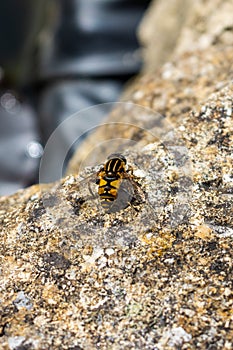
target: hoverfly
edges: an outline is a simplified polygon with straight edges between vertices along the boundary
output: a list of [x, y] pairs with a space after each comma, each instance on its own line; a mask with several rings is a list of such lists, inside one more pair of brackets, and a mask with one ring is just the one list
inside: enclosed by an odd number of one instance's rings
[[[81, 205], [88, 200], [99, 198], [102, 207], [106, 213], [110, 213], [117, 212], [129, 206], [133, 202], [139, 205], [145, 199], [144, 194], [138, 183], [134, 180], [135, 178], [132, 167], [127, 165], [127, 159], [121, 154], [115, 153], [110, 155], [104, 165], [94, 174], [89, 175], [84, 181], [88, 183], [89, 192], [91, 193], [91, 198], [86, 195], [75, 200], [75, 201], [72, 205], [79, 211]], [[99, 186], [94, 191], [93, 187], [94, 183]]]
[[108, 157], [106, 162], [102, 168], [97, 172], [96, 184], [98, 185], [98, 194], [100, 198], [101, 204], [106, 212], [113, 212], [118, 211], [125, 208], [130, 204], [134, 197], [134, 193], [137, 186], [140, 186], [133, 180], [133, 174], [132, 167], [128, 167], [126, 170], [127, 159], [122, 155], [117, 153], [116, 154], [112, 154]]

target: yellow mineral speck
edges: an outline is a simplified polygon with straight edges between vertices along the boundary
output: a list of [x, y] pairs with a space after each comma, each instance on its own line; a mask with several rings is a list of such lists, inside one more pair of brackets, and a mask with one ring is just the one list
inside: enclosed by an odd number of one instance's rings
[[212, 230], [210, 227], [204, 224], [202, 225], [200, 225], [196, 227], [195, 236], [204, 240], [209, 240], [212, 236], [213, 231]]
[[208, 264], [208, 260], [204, 258], [200, 258], [199, 260], [201, 265], [205, 265], [204, 266]]
[[171, 182], [175, 182], [174, 181], [178, 180], [179, 175], [177, 170], [175, 169], [171, 169], [169, 170], [168, 170], [166, 175], [168, 180]]
[[83, 252], [83, 258], [84, 256], [88, 256], [92, 255], [93, 251], [93, 246], [89, 245], [88, 245], [84, 247]]
[[215, 146], [209, 146], [210, 147], [206, 147], [204, 150], [205, 154], [212, 155], [217, 155], [219, 152], [217, 147]]
[[175, 239], [170, 233], [166, 232], [167, 233], [161, 233], [158, 235], [145, 234], [140, 237], [141, 242], [149, 246], [148, 253], [149, 255], [153, 255], [155, 254], [160, 256], [161, 255], [168, 249], [172, 246], [172, 244]]

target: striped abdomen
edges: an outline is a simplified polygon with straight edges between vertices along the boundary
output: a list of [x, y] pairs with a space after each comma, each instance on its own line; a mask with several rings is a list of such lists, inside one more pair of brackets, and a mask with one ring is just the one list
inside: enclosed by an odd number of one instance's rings
[[114, 212], [126, 207], [129, 198], [125, 199], [125, 194], [124, 196], [125, 191], [123, 188], [122, 183], [126, 173], [126, 160], [124, 156], [120, 154], [112, 154], [108, 159], [103, 168], [99, 171], [98, 176], [97, 182], [96, 182], [99, 186], [98, 193], [100, 197], [102, 205], [106, 212]]
[[105, 175], [100, 179], [98, 193], [100, 197], [102, 206], [105, 210], [109, 210], [116, 199], [117, 197], [119, 188], [121, 183], [121, 179], [116, 176], [111, 176]]

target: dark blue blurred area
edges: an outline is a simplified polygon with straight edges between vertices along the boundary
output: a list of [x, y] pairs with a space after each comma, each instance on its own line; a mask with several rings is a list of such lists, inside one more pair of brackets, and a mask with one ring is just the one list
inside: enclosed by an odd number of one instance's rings
[[17, 59], [19, 59], [24, 49], [24, 45], [28, 38], [30, 34], [31, 28], [32, 23], [30, 23], [33, 18], [33, 9], [31, 5], [30, 6], [31, 1], [20, 1], [10, 0], [4, 1], [4, 0], [0, 2], [0, 18], [1, 16], [0, 25], [0, 59], [1, 65], [9, 65], [9, 63], [17, 62]]
[[26, 0], [2, 0], [0, 3], [0, 67], [4, 69], [4, 83], [15, 88], [20, 86], [24, 83], [29, 72], [30, 64], [33, 64], [33, 49], [35, 51], [37, 36], [43, 22], [42, 17], [45, 13], [45, 0], [36, 1]]

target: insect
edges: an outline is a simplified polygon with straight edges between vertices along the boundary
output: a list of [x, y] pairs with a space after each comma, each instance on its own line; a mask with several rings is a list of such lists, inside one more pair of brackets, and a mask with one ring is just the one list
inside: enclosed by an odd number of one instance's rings
[[134, 181], [134, 179], [132, 167], [126, 165], [127, 161], [125, 157], [120, 154], [116, 153], [110, 155], [107, 160], [103, 167], [97, 172], [96, 177], [96, 183], [98, 186], [98, 194], [100, 198], [101, 204], [105, 211], [109, 213], [118, 211], [127, 207], [132, 201], [135, 197], [136, 190], [139, 185]]
[[[85, 190], [86, 186], [80, 185], [87, 183], [91, 197], [86, 194], [77, 198], [77, 192], [76, 190], [71, 193], [67, 199], [74, 208], [75, 214], [79, 213], [81, 207], [84, 203], [94, 199], [99, 198], [101, 205], [106, 213], [113, 213], [125, 208], [132, 203], [136, 204], [140, 204], [145, 201], [145, 196], [140, 186], [135, 180], [132, 167], [128, 165], [125, 157], [117, 152], [109, 156], [105, 164], [95, 173], [88, 176], [79, 183], [79, 193]], [[94, 183], [98, 185], [98, 187], [95, 191], [93, 187]]]

